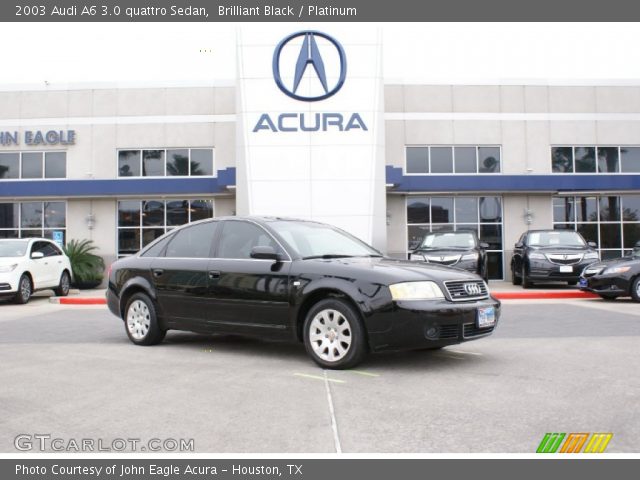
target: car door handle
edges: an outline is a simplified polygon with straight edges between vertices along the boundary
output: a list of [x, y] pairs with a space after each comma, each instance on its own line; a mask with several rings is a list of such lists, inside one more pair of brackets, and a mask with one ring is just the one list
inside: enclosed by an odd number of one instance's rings
[[209, 278], [211, 279], [215, 279], [220, 277], [221, 273], [220, 271], [209, 271]]
[[163, 275], [164, 271], [163, 269], [154, 269], [153, 272], [153, 276], [155, 277], [159, 277]]

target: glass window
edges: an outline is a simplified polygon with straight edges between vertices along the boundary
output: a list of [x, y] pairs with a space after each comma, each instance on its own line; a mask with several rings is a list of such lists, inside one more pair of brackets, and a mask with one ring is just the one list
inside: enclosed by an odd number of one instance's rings
[[118, 253], [121, 255], [132, 255], [139, 251], [141, 247], [141, 243], [140, 239], [141, 231], [139, 228], [118, 228]]
[[620, 218], [620, 197], [616, 196], [609, 196], [605, 197], [599, 197], [599, 203], [600, 221], [618, 221]]
[[62, 245], [66, 244], [66, 230], [64, 229], [54, 229], [56, 230], [50, 229], [45, 229], [42, 236], [51, 240], [54, 240], [53, 235], [54, 237], [54, 232], [62, 232]]
[[167, 235], [166, 237], [159, 241], [143, 253], [142, 256], [151, 257], [156, 257], [161, 256], [165, 247], [166, 247], [172, 237], [171, 235]]
[[489, 244], [490, 245], [489, 250], [502, 250], [502, 226], [499, 224], [480, 224], [480, 240]]
[[418, 247], [423, 241], [425, 237], [430, 231], [430, 226], [410, 225], [408, 227], [408, 247], [410, 251], [418, 248]]
[[428, 147], [406, 147], [406, 173], [427, 174], [428, 172]]
[[43, 152], [29, 152], [27, 153], [22, 153], [21, 158], [22, 163], [21, 178], [43, 178]]
[[455, 163], [455, 173], [477, 173], [477, 151], [476, 147], [454, 147]]
[[140, 225], [140, 201], [118, 201], [118, 225], [121, 226], [136, 226], [136, 227]]
[[576, 216], [578, 222], [593, 222], [597, 221], [597, 201], [596, 197], [576, 197], [575, 205], [576, 209]]
[[213, 149], [191, 149], [190, 152], [191, 157], [190, 160], [191, 170], [190, 175], [213, 175]]
[[19, 228], [19, 203], [0, 203], [0, 228], [5, 229], [15, 229]]
[[165, 176], [165, 154], [164, 150], [142, 150], [143, 176]]
[[455, 199], [456, 221], [457, 223], [464, 222], [471, 222], [475, 223], [478, 222], [478, 197], [459, 197]]
[[590, 241], [598, 243], [598, 225], [593, 223], [587, 224], [582, 223], [576, 225], [576, 231], [581, 234], [584, 239], [588, 242]]
[[618, 222], [613, 224], [600, 224], [600, 243], [599, 247], [604, 249], [609, 248], [622, 248], [621, 233], [621, 226]]
[[20, 174], [19, 169], [19, 153], [0, 153], [0, 179], [15, 179], [19, 178]]
[[622, 196], [623, 218], [624, 221], [640, 221], [640, 196], [636, 195], [626, 195]]
[[44, 228], [64, 228], [66, 225], [66, 206], [65, 202], [44, 202]]
[[19, 234], [18, 230], [0, 230], [0, 238], [6, 239], [9, 238], [19, 238]]
[[165, 205], [163, 201], [150, 201], [142, 201], [142, 226], [164, 226], [165, 222], [164, 213], [165, 215]]
[[640, 147], [621, 147], [621, 171], [625, 173], [636, 173], [640, 172]]
[[425, 197], [409, 197], [407, 200], [407, 211], [408, 223], [429, 223], [430, 221], [429, 199]]
[[189, 153], [187, 149], [177, 149], [173, 150], [167, 150], [166, 174], [170, 176], [185, 176], [189, 175]]
[[500, 173], [500, 148], [496, 147], [478, 147], [478, 162], [479, 160], [478, 169], [479, 173]]
[[207, 222], [187, 227], [180, 230], [174, 235], [167, 248], [166, 253], [166, 257], [186, 258], [207, 258], [211, 256], [210, 254], [217, 222]]
[[453, 197], [431, 197], [431, 217], [433, 223], [453, 223], [454, 221], [453, 214], [454, 210], [453, 201], [454, 201]]
[[492, 196], [493, 197], [479, 197], [479, 210], [480, 222], [502, 222], [502, 217], [501, 198]]
[[213, 218], [213, 202], [210, 200], [192, 200], [190, 203], [190, 217], [192, 222], [209, 218]]
[[167, 226], [177, 226], [182, 225], [189, 222], [189, 202], [186, 200], [176, 200], [172, 201], [167, 201]]
[[553, 197], [553, 222], [575, 222], [574, 198], [572, 197]]
[[453, 153], [451, 147], [430, 147], [430, 173], [453, 173]]
[[619, 151], [618, 147], [597, 147], [597, 158], [598, 172], [605, 173], [615, 173], [619, 172]]
[[574, 147], [575, 167], [575, 173], [596, 173], [595, 147]]
[[45, 152], [45, 178], [66, 178], [66, 152]]
[[640, 223], [624, 223], [623, 228], [624, 248], [634, 248], [635, 244], [640, 240]]
[[571, 173], [574, 171], [573, 158], [573, 151], [572, 147], [552, 147], [552, 173]]
[[142, 228], [142, 235], [141, 239], [143, 248], [158, 238], [165, 234], [165, 228]]
[[42, 228], [43, 202], [24, 202], [20, 204], [21, 208], [21, 228]]
[[141, 150], [122, 150], [118, 152], [118, 166], [119, 176], [125, 177], [129, 177], [133, 176], [136, 177], [141, 175]]
[[256, 225], [247, 222], [237, 221], [227, 221], [225, 223], [219, 243], [217, 256], [221, 258], [244, 259], [249, 259], [251, 250], [257, 246], [270, 246], [279, 251], [278, 246], [270, 236], [261, 228]]
[[488, 279], [503, 279], [503, 272], [502, 268], [503, 264], [503, 252], [488, 252], [487, 255]]

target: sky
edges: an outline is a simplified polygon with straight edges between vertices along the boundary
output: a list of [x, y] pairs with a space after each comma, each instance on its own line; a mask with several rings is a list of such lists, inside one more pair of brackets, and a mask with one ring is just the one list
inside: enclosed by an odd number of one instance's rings
[[[640, 82], [640, 63], [637, 52], [640, 41], [640, 29], [636, 23], [397, 23], [373, 24], [354, 23], [352, 28], [378, 28], [382, 31], [384, 72], [385, 80], [413, 83], [489, 83], [496, 82], [568, 83], [595, 82], [607, 80]], [[87, 82], [168, 83], [185, 81], [198, 83], [214, 80], [233, 80], [235, 76], [235, 42], [238, 29], [265, 31], [277, 28], [289, 33], [313, 27], [331, 34], [332, 28], [345, 28], [330, 24], [206, 23], [6, 23], [0, 25], [0, 40], [3, 46], [0, 85], [29, 84], [36, 86]]]

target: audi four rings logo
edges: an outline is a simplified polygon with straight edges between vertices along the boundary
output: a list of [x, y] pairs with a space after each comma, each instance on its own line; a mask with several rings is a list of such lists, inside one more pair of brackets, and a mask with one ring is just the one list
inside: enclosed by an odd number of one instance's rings
[[[287, 36], [278, 44], [274, 52], [272, 65], [274, 78], [277, 86], [284, 93], [290, 97], [302, 101], [318, 101], [331, 97], [339, 91], [345, 82], [347, 66], [346, 56], [342, 45], [336, 40], [327, 34], [316, 31], [302, 31]], [[283, 52], [289, 43], [301, 36], [303, 40], [294, 67], [292, 63], [284, 73], [285, 77], [293, 75], [293, 84], [284, 85], [281, 61]], [[307, 71], [312, 68], [321, 88], [316, 95], [304, 95], [297, 92], [301, 82]], [[328, 80], [332, 76], [327, 74], [328, 69], [324, 61], [329, 59], [330, 50], [334, 49], [337, 56], [333, 53], [330, 58], [334, 63], [338, 63], [339, 71], [336, 84], [329, 85]], [[321, 43], [325, 56], [324, 60], [317, 43]], [[333, 65], [329, 73], [336, 73], [335, 65]]]
[[464, 284], [464, 289], [467, 294], [471, 296], [474, 295], [480, 295], [481, 293], [481, 289], [479, 285], [474, 283], [466, 283], [468, 284]]

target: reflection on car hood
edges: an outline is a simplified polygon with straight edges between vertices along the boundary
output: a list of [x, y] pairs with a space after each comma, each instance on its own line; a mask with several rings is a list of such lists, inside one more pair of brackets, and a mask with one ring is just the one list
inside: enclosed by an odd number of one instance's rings
[[453, 249], [442, 247], [444, 248], [424, 249], [418, 249], [413, 253], [429, 256], [441, 256], [464, 255], [470, 253], [474, 253], [477, 251], [473, 248], [457, 249]]
[[585, 246], [576, 246], [556, 245], [551, 246], [530, 246], [529, 248], [532, 250], [539, 251], [543, 253], [578, 253], [582, 252], [591, 251], [592, 248]]
[[604, 261], [600, 261], [590, 266], [596, 268], [601, 267], [606, 268], [614, 266], [623, 266], [627, 265], [631, 266], [640, 265], [640, 258], [624, 257], [613, 259]]
[[389, 284], [407, 281], [416, 281], [431, 280], [435, 281], [462, 280], [477, 280], [481, 278], [477, 275], [458, 269], [438, 265], [387, 258], [371, 258], [356, 257], [352, 258], [304, 260], [305, 265], [300, 269], [322, 274], [365, 280], [385, 284]]

